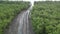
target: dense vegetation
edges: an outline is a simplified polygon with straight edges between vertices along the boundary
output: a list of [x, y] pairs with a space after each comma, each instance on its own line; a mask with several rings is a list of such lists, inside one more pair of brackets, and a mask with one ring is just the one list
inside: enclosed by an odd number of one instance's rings
[[23, 1], [19, 2], [8, 2], [4, 1], [6, 2], [0, 1], [0, 34], [3, 34], [3, 31], [12, 20], [15, 16], [23, 10], [27, 9], [29, 6], [29, 2], [21, 2]]
[[35, 2], [35, 4], [32, 11], [31, 12], [31, 19], [33, 27], [35, 34], [60, 34], [60, 2], [53, 2], [49, 1], [51, 2], [45, 1], [47, 2]]

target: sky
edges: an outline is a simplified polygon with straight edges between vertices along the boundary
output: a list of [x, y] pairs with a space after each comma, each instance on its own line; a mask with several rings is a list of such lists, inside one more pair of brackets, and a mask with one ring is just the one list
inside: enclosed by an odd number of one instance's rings
[[[46, 0], [23, 0], [23, 1], [46, 1]], [[60, 0], [52, 0], [52, 1], [60, 1]], [[17, 1], [17, 0], [12, 0], [12, 1]], [[22, 1], [22, 0], [18, 0], [18, 1]], [[48, 0], [51, 1], [51, 0]], [[10, 0], [11, 1], [11, 0]]]

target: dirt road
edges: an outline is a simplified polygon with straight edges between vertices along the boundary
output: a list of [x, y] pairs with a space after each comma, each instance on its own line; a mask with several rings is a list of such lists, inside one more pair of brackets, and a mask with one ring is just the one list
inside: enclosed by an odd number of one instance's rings
[[18, 34], [31, 34], [32, 30], [31, 32], [31, 29], [28, 17], [29, 15], [29, 13], [32, 7], [30, 7], [27, 11], [23, 12], [21, 16], [20, 17], [19, 27], [18, 30]]
[[12, 22], [9, 26], [9, 27], [10, 28], [5, 30], [5, 34], [31, 34], [32, 32], [32, 28], [29, 22], [28, 15], [29, 17], [29, 13], [32, 8], [32, 6], [27, 10], [25, 10], [20, 13]]

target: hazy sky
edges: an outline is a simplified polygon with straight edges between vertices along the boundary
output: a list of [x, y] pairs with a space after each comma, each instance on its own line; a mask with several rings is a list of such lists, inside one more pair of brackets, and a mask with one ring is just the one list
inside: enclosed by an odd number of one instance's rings
[[[23, 1], [46, 1], [46, 0], [23, 0]], [[52, 1], [60, 1], [60, 0], [52, 0]], [[17, 1], [17, 0], [12, 0], [12, 1]], [[22, 1], [22, 0], [18, 0], [18, 1]], [[51, 1], [51, 0], [48, 0]], [[11, 0], [10, 0], [11, 1]]]

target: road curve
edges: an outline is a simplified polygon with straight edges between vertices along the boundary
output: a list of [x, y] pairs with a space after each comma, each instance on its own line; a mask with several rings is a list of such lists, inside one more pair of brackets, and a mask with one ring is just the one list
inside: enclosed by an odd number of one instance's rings
[[18, 30], [18, 34], [30, 34], [31, 33], [29, 25], [29, 20], [28, 19], [29, 13], [32, 8], [32, 5], [28, 10], [23, 12], [20, 17]]
[[29, 13], [32, 8], [32, 6], [27, 10], [25, 10], [20, 13], [11, 23], [12, 24], [10, 24], [8, 29], [5, 29], [4, 34], [32, 34], [32, 30], [31, 23], [29, 23], [29, 18], [28, 20]]

